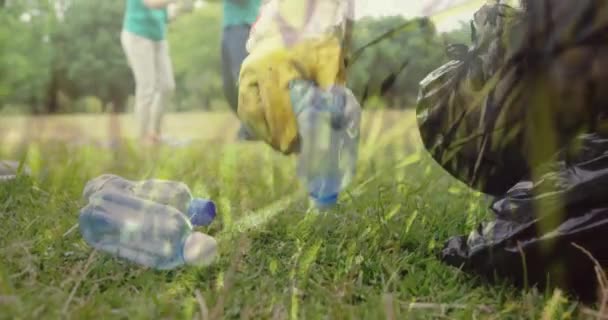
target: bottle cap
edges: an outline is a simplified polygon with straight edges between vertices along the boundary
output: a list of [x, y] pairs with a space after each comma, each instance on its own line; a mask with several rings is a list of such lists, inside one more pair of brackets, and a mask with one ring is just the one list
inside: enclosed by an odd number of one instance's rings
[[216, 215], [216, 209], [215, 204], [211, 201], [205, 199], [199, 198], [194, 198], [191, 202], [188, 209], [188, 215], [191, 222], [193, 226], [206, 226], [210, 224], [214, 219]]
[[186, 238], [183, 249], [183, 257], [185, 262], [190, 265], [201, 266], [209, 265], [216, 258], [217, 252], [217, 242], [214, 238], [199, 232], [193, 232]]
[[324, 209], [332, 207], [336, 205], [338, 200], [338, 194], [336, 193], [337, 194], [332, 194], [327, 196], [319, 197], [311, 196], [316, 207], [320, 209]]

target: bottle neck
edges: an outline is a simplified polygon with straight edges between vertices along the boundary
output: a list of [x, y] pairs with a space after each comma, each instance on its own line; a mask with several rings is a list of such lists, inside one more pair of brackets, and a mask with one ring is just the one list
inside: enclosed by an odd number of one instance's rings
[[312, 195], [310, 195], [314, 203], [317, 208], [325, 208], [332, 207], [337, 204], [338, 196], [337, 192], [336, 194], [332, 194], [327, 196], [319, 197]]

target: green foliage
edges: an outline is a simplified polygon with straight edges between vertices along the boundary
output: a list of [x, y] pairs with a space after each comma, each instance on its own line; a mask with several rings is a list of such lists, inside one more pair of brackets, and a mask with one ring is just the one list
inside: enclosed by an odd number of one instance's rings
[[[418, 93], [419, 83], [427, 74], [447, 61], [445, 50], [447, 43], [470, 43], [469, 26], [463, 23], [462, 27], [449, 33], [438, 34], [432, 24], [424, 24], [419, 20], [414, 20], [410, 22], [418, 22], [403, 28], [391, 36], [364, 50], [360, 57], [351, 68], [349, 76], [349, 85], [360, 98], [368, 85], [370, 95], [378, 95], [383, 80], [392, 73], [399, 69], [404, 63], [408, 63], [404, 70], [399, 73], [393, 86], [382, 97], [388, 107], [396, 107], [401, 108], [414, 105]], [[398, 26], [405, 25], [408, 21], [400, 16], [379, 18], [365, 18], [358, 21], [355, 25], [353, 44], [354, 50], [358, 49], [384, 33]]]
[[471, 28], [468, 22], [461, 21], [461, 25], [460, 28], [442, 34], [442, 39], [444, 43], [449, 44], [463, 44], [470, 45], [472, 44], [471, 37]]
[[[411, 98], [416, 96], [418, 89], [418, 82], [429, 72], [440, 65], [442, 56], [441, 45], [438, 41], [434, 28], [430, 27], [426, 28], [414, 24], [401, 30], [394, 35], [365, 50], [362, 56], [352, 66], [349, 83], [357, 95], [360, 97], [365, 87], [369, 85], [370, 93], [378, 93], [382, 81], [401, 66], [407, 59], [410, 63], [397, 78], [391, 91], [386, 94], [384, 98], [388, 100], [398, 97], [403, 97], [412, 102]], [[355, 24], [353, 47], [358, 48], [398, 25], [402, 25], [406, 20], [402, 17], [396, 16], [379, 19], [373, 18], [364, 18]]]
[[60, 88], [71, 92], [67, 94], [76, 97], [93, 94], [108, 103], [116, 95], [123, 95], [128, 96], [133, 88], [133, 79], [120, 43], [120, 35], [122, 28], [122, 18], [124, 7], [124, 1], [105, 1], [81, 0], [72, 2], [65, 13], [65, 20], [60, 24], [53, 37], [53, 43], [55, 51], [54, 60], [54, 72], [66, 73], [58, 76], [63, 76], [69, 83], [67, 87]]
[[176, 110], [203, 109], [210, 109], [213, 100], [224, 100], [222, 87], [221, 68], [221, 48], [220, 44], [221, 28], [221, 4], [207, 4], [204, 8], [180, 17], [174, 21], [170, 27], [169, 40], [177, 86], [176, 91]]
[[27, 12], [22, 3], [17, 3], [0, 10], [0, 52], [0, 108], [9, 103], [29, 105], [35, 111], [42, 99], [49, 80], [49, 69], [51, 62], [51, 47], [48, 40], [54, 21], [53, 16], [49, 14], [47, 3], [43, 1], [32, 1], [30, 9], [36, 9], [37, 15]]
[[103, 103], [96, 97], [92, 96], [88, 96], [75, 101], [73, 107], [73, 111], [79, 113], [99, 113], [103, 111]]
[[[12, 4], [0, 12], [0, 21], [5, 27], [0, 29], [0, 105], [29, 105], [33, 111], [62, 112], [97, 110], [97, 108], [83, 108], [80, 99], [89, 96], [96, 96], [103, 105], [114, 103], [122, 111], [134, 89], [134, 81], [120, 42], [124, 5], [124, 1], [103, 1], [87, 0], [71, 1], [59, 22], [50, 6], [57, 0], [36, 0]], [[445, 34], [438, 34], [433, 26], [405, 28], [366, 50], [350, 69], [349, 85], [359, 98], [369, 86], [368, 96], [383, 100], [374, 102], [373, 108], [401, 108], [413, 105], [416, 99], [419, 81], [428, 73], [446, 61], [445, 43], [470, 43], [469, 24], [463, 23], [462, 28]], [[177, 17], [170, 25], [168, 36], [176, 81], [174, 111], [196, 110], [227, 109], [222, 87], [221, 66], [221, 35], [222, 1], [209, 1], [201, 8]], [[402, 16], [379, 18], [365, 18], [356, 22], [353, 43], [354, 50], [374, 39], [386, 31], [407, 22]], [[393, 86], [382, 97], [379, 90], [383, 80], [407, 61], [410, 62], [396, 79]], [[31, 12], [34, 8], [41, 14], [33, 15], [28, 23], [18, 19], [25, 12]]]

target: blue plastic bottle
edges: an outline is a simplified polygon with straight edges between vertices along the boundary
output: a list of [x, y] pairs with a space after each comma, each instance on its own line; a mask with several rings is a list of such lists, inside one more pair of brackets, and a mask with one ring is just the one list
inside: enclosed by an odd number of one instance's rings
[[297, 161], [297, 175], [306, 186], [310, 197], [317, 208], [326, 208], [334, 206], [337, 202], [339, 194], [352, 180], [355, 174], [358, 154], [361, 109], [355, 97], [347, 88], [340, 86], [334, 86], [326, 91], [315, 86], [313, 82], [302, 80], [290, 82], [290, 90], [293, 109], [297, 119], [300, 142], [300, 150]]
[[158, 179], [154, 179], [139, 181], [132, 181], [113, 174], [104, 174], [89, 181], [86, 185], [83, 192], [83, 197], [86, 201], [94, 194], [102, 190], [118, 190], [124, 193], [174, 207], [189, 217], [191, 223], [195, 226], [205, 226], [210, 224], [216, 216], [216, 209], [215, 205], [212, 201], [200, 198], [194, 198], [188, 186], [180, 182]]
[[191, 224], [185, 215], [173, 207], [139, 198], [114, 190], [103, 190], [92, 195], [88, 205], [81, 209], [79, 219], [79, 226], [82, 236], [89, 245], [99, 250], [144, 266], [162, 270], [172, 269], [185, 264], [198, 265], [206, 265], [212, 262], [217, 253], [217, 245], [216, 240], [209, 236], [199, 232], [193, 232]]

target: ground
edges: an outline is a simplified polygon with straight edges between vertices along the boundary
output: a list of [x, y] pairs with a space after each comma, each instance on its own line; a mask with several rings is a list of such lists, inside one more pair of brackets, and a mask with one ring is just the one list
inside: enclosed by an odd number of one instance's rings
[[[575, 302], [564, 299], [559, 291], [518, 290], [507, 285], [489, 285], [441, 263], [436, 256], [447, 237], [468, 233], [479, 222], [492, 217], [483, 198], [452, 179], [429, 159], [421, 147], [412, 112], [365, 112], [357, 178], [341, 197], [340, 207], [323, 215], [305, 214], [308, 202], [294, 175], [295, 160], [275, 153], [261, 143], [234, 143], [238, 125], [230, 113], [168, 115], [166, 133], [173, 138], [193, 138], [189, 145], [142, 150], [130, 141], [110, 147], [107, 143], [110, 120], [100, 115], [47, 117], [34, 119], [9, 117], [0, 119], [1, 157], [22, 159], [32, 168], [32, 176], [0, 185], [0, 319], [393, 319], [521, 319], [555, 319], [579, 317], [583, 308]], [[94, 251], [81, 239], [77, 224], [79, 210], [84, 204], [80, 197], [85, 181], [104, 173], [115, 173], [132, 179], [161, 178], [187, 182], [195, 195], [213, 199], [219, 205], [219, 216], [212, 225], [200, 230], [216, 237], [220, 245], [220, 259], [207, 268], [186, 267], [164, 272], [142, 268]], [[132, 136], [132, 122], [128, 116], [119, 118], [112, 130]], [[29, 138], [27, 147], [21, 142]]]

